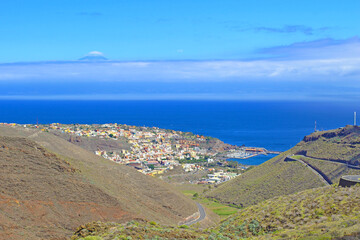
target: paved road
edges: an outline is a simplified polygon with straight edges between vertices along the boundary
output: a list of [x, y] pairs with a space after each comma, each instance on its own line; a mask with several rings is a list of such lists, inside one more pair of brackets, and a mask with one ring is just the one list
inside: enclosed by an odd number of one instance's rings
[[313, 168], [305, 162], [299, 159], [293, 158], [293, 155], [289, 155], [291, 156], [286, 156], [289, 158], [295, 161], [297, 161], [301, 163], [305, 166], [309, 168], [309, 170], [310, 170], [319, 177], [320, 180], [326, 185], [330, 185], [330, 184], [317, 170]]
[[354, 165], [348, 163], [344, 163], [338, 160], [332, 159], [319, 158], [315, 157], [307, 157], [309, 158], [318, 160], [327, 161], [335, 163], [344, 165], [348, 167], [349, 168], [360, 169], [360, 166]]
[[188, 226], [192, 225], [201, 221], [206, 217], [206, 213], [204, 209], [201, 204], [200, 204], [196, 202], [200, 215], [197, 219], [190, 221], [186, 223], [184, 223], [184, 225], [188, 225]]

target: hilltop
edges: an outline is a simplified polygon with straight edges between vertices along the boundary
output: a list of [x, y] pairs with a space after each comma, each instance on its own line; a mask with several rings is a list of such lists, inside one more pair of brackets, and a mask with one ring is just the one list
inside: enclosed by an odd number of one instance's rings
[[[217, 187], [215, 190], [207, 193], [207, 197], [212, 198], [224, 203], [238, 205], [236, 206], [244, 207], [255, 204], [270, 198], [282, 195], [286, 195], [313, 188], [325, 186], [324, 181], [311, 169], [313, 168], [330, 181], [330, 183], [337, 183], [341, 175], [360, 174], [359, 162], [360, 152], [360, 128], [355, 126], [346, 126], [346, 127], [328, 131], [316, 132], [306, 137], [294, 147], [289, 150], [246, 172], [242, 175]], [[305, 164], [295, 160], [298, 159], [302, 160]], [[305, 165], [309, 164], [312, 168]], [[289, 161], [289, 155], [292, 159]]]
[[228, 218], [224, 220], [216, 227], [203, 230], [197, 229], [196, 227], [190, 228], [185, 226], [175, 227], [166, 227], [153, 222], [132, 221], [125, 224], [94, 222], [79, 227], [72, 237], [73, 240], [82, 239], [93, 239], [100, 240], [121, 239], [211, 239], [240, 239], [244, 238], [257, 239], [358, 239], [360, 236], [360, 221], [359, 217], [360, 205], [360, 186], [356, 186], [349, 188], [344, 188], [331, 186], [308, 190], [295, 194], [273, 198], [256, 205], [245, 208]]
[[[175, 190], [169, 185], [158, 179], [141, 174], [131, 167], [120, 165], [105, 159], [52, 134], [35, 129], [27, 129], [18, 127], [0, 126], [0, 134], [3, 148], [1, 152], [1, 201], [2, 205], [0, 219], [2, 232], [14, 234], [12, 239], [23, 239], [21, 234], [28, 234], [31, 239], [42, 238], [54, 236], [61, 236], [59, 239], [69, 235], [79, 224], [95, 220], [123, 222], [133, 219], [153, 220], [168, 225], [176, 225], [187, 217], [197, 212], [196, 203]], [[92, 208], [92, 204], [97, 207]]]

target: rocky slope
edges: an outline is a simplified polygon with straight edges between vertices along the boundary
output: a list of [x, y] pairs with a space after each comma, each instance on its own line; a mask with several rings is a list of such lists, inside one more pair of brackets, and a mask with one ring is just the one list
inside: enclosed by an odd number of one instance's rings
[[53, 154], [34, 142], [24, 138], [0, 137], [0, 207], [0, 239], [34, 239], [38, 238], [47, 239], [57, 238], [61, 239], [70, 234], [75, 226], [85, 222], [97, 220], [109, 220], [116, 221], [120, 219], [124, 221], [134, 218], [135, 215], [122, 208], [116, 198], [112, 197], [83, 179], [78, 170], [74, 168], [67, 162]]
[[[39, 131], [7, 126], [0, 126], [0, 136], [13, 136], [27, 138], [19, 140], [4, 138], [6, 146], [15, 141], [17, 146], [10, 152], [2, 150], [1, 164], [6, 167], [0, 168], [1, 184], [1, 195], [3, 206], [0, 224], [2, 229], [7, 229], [6, 234], [18, 234], [14, 238], [26, 234], [35, 233], [28, 238], [34, 240], [36, 235], [44, 239], [44, 234], [53, 231], [52, 236], [64, 236], [77, 226], [90, 220], [98, 220], [123, 222], [131, 218], [148, 219], [170, 225], [175, 225], [198, 210], [195, 203], [175, 190], [169, 185], [158, 179], [144, 175], [129, 167], [117, 164], [97, 156], [92, 153], [65, 140], [48, 133]], [[30, 145], [29, 149], [21, 145]], [[27, 199], [28, 195], [33, 197]]]

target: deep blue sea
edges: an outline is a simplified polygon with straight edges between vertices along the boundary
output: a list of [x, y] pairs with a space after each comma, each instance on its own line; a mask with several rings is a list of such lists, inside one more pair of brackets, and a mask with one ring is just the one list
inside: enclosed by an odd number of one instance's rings
[[[46, 101], [0, 100], [0, 122], [30, 123], [35, 124], [38, 118], [39, 123], [52, 123], [56, 122], [63, 123], [117, 123], [142, 126], [149, 126], [186, 131], [218, 138], [227, 143], [241, 145], [263, 147], [272, 150], [284, 151], [290, 148], [314, 130], [314, 122], [317, 121], [319, 130], [333, 129], [353, 123], [353, 111], [360, 112], [360, 104], [347, 102], [296, 102], [214, 101]], [[260, 157], [247, 159], [245, 164], [255, 165], [266, 161], [269, 157], [260, 156]]]

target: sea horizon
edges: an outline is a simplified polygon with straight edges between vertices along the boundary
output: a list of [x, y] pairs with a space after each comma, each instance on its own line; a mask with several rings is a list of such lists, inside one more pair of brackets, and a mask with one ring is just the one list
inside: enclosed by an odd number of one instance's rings
[[[347, 102], [324, 102], [290, 101], [286, 102], [274, 101], [246, 101], [176, 100], [167, 101], [161, 100], [120, 100], [86, 101], [54, 100], [50, 101], [36, 100], [0, 100], [0, 122], [27, 124], [48, 124], [52, 123], [75, 124], [93, 124], [116, 123], [131, 125], [153, 127], [183, 131], [217, 138], [226, 143], [241, 146], [263, 147], [270, 150], [279, 151], [285, 151], [298, 143], [307, 135], [313, 132], [317, 120], [317, 130], [327, 130], [342, 127], [353, 123], [353, 112], [360, 109], [355, 103]], [[248, 160], [259, 163], [269, 159], [265, 157], [254, 158]]]

